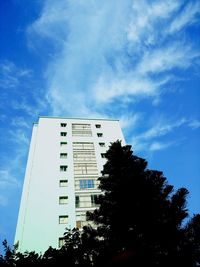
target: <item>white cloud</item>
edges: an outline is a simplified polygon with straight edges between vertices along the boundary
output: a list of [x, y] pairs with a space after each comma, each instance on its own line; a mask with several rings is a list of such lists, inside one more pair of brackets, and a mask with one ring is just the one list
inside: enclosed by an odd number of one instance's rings
[[165, 149], [171, 146], [174, 142], [164, 143], [158, 142], [155, 142], [151, 143], [148, 150], [151, 151], [157, 151]]
[[185, 27], [190, 25], [196, 22], [197, 20], [197, 16], [200, 12], [200, 3], [198, 0], [194, 2], [189, 2], [183, 10], [172, 22], [168, 30], [170, 34], [171, 33], [172, 34], [181, 30]]
[[16, 176], [14, 176], [12, 170], [10, 170], [14, 167], [12, 166], [9, 165], [9, 167], [7, 169], [3, 167], [4, 168], [0, 169], [0, 206], [5, 207], [8, 205], [8, 201], [12, 196], [13, 192], [14, 192], [19, 189], [21, 185]]
[[[146, 45], [156, 43], [157, 38], [157, 32], [159, 29], [158, 25], [164, 20], [168, 19], [173, 13], [179, 9], [181, 5], [181, 1], [171, 0], [150, 2], [145, 0], [139, 1], [133, 1], [131, 16], [131, 20], [127, 29], [128, 39], [130, 42], [138, 45], [143, 43], [148, 44]], [[157, 24], [157, 28], [155, 28]]]
[[199, 120], [193, 119], [195, 120], [192, 120], [188, 122], [188, 126], [192, 128], [193, 129], [195, 129], [200, 128], [200, 120]]
[[137, 113], [138, 114], [129, 114], [128, 116], [126, 115], [127, 116], [121, 115], [123, 116], [119, 117], [120, 124], [122, 128], [123, 129], [125, 130], [130, 128], [131, 127], [133, 128], [134, 126], [135, 128], [139, 120], [141, 120], [141, 114]]
[[11, 174], [10, 170], [6, 169], [2, 169], [1, 171], [0, 169], [0, 188], [3, 189], [10, 187], [18, 187], [20, 185], [16, 178]]
[[184, 69], [189, 67], [193, 63], [193, 59], [197, 57], [199, 57], [200, 53], [185, 45], [180, 43], [173, 43], [166, 47], [152, 51], [147, 51], [142, 58], [137, 68], [139, 74], [140, 73], [146, 75], [149, 73], [157, 73], [165, 72], [174, 68]]
[[136, 137], [139, 139], [144, 139], [146, 140], [163, 136], [171, 132], [175, 129], [180, 127], [185, 124], [186, 124], [187, 120], [185, 118], [181, 118], [181, 119], [171, 123], [165, 123], [165, 122], [161, 120], [155, 123], [155, 126], [154, 126]]
[[[62, 44], [51, 57], [45, 76], [47, 83], [46, 98], [52, 109], [54, 115], [92, 116], [109, 116], [107, 106], [115, 101], [122, 103], [149, 98], [154, 105], [159, 105], [164, 90], [169, 82], [174, 81], [174, 76], [169, 72], [176, 68], [183, 70], [194, 65], [194, 59], [199, 55], [187, 41], [183, 42], [177, 40], [175, 35], [173, 43], [165, 39], [169, 36], [166, 30], [181, 9], [183, 4], [180, 0], [152, 1], [104, 1], [100, 3], [93, 1], [60, 1], [46, 0], [40, 16], [28, 29], [30, 39], [37, 34], [47, 40], [51, 38], [51, 44]], [[116, 113], [116, 117], [128, 116], [126, 107], [120, 110], [113, 105], [112, 115]]]
[[14, 143], [22, 145], [28, 145], [29, 143], [29, 138], [27, 136], [26, 130], [25, 132], [23, 129], [19, 128], [18, 129], [10, 130], [9, 131], [10, 137], [10, 141], [12, 141]]
[[[25, 167], [25, 163], [26, 161], [25, 156], [27, 155], [27, 151], [28, 147], [26, 141], [27, 143], [27, 141], [23, 135], [18, 136], [18, 130], [17, 133], [16, 140], [14, 140], [14, 134], [11, 138], [9, 135], [9, 140], [8, 144], [12, 146], [11, 150], [6, 151], [6, 153], [1, 155], [0, 174], [0, 203], [2, 198], [2, 205], [7, 206], [7, 204], [12, 203], [13, 199], [12, 199], [15, 194], [18, 193], [21, 188], [22, 184], [22, 180], [24, 176]], [[14, 145], [10, 141], [15, 142]], [[10, 199], [11, 201], [8, 200]]]
[[33, 33], [38, 35], [44, 38], [48, 38], [52, 39], [56, 42], [62, 43], [66, 36], [67, 31], [66, 31], [68, 19], [68, 13], [67, 8], [68, 6], [67, 1], [63, 0], [55, 1], [49, 0], [45, 0], [41, 15], [33, 24], [29, 26], [28, 31], [29, 33], [33, 34]]
[[137, 151], [150, 151], [163, 150], [175, 144], [177, 145], [182, 140], [164, 141], [166, 142], [160, 141], [160, 138], [165, 137], [165, 139], [167, 138], [169, 134], [173, 132], [173, 133], [177, 130], [182, 127], [188, 127], [193, 129], [197, 129], [200, 128], [200, 121], [195, 119], [191, 120], [187, 119], [183, 117], [178, 120], [174, 121], [167, 121], [161, 117], [161, 118], [157, 119], [157, 121], [154, 121], [154, 126], [149, 128], [149, 129], [141, 133], [137, 134], [134, 133], [132, 138], [130, 142]]
[[0, 195], [0, 206], [6, 206], [7, 203], [7, 199], [2, 195]]
[[153, 152], [167, 149], [168, 148], [173, 145], [177, 145], [176, 142], [172, 141], [168, 142], [155, 141], [149, 140], [143, 140], [137, 139], [137, 135], [135, 139], [134, 137], [131, 142], [131, 144], [133, 148], [134, 151], [138, 152], [140, 151]]
[[156, 94], [156, 90], [158, 86], [153, 81], [146, 79], [141, 80], [133, 77], [130, 76], [132, 75], [126, 75], [124, 78], [120, 79], [114, 78], [113, 76], [110, 80], [109, 77], [100, 77], [100, 78], [97, 82], [93, 90], [94, 98], [96, 101], [101, 102], [108, 102], [117, 97], [122, 97], [126, 95], [145, 96], [152, 96]]
[[31, 76], [32, 72], [31, 70], [27, 69], [23, 69], [16, 66], [13, 62], [6, 60], [0, 62], [0, 87], [4, 89], [15, 88], [20, 84], [21, 80], [21, 79], [26, 78]]
[[[100, 73], [104, 72], [109, 64], [106, 57], [113, 51], [119, 50], [123, 43], [123, 39], [126, 35], [122, 28], [125, 28], [127, 18], [124, 15], [123, 10], [126, 14], [128, 10], [128, 4], [117, 2], [115, 8], [115, 12], [113, 12], [113, 3], [107, 2], [103, 2], [100, 4], [92, 2], [90, 4], [74, 2], [70, 4], [68, 11], [68, 22], [62, 24], [63, 28], [68, 32], [67, 25], [70, 26], [68, 37], [64, 41], [63, 49], [56, 56], [49, 65], [46, 73], [46, 77], [48, 81], [48, 85], [47, 98], [53, 108], [53, 113], [56, 114], [64, 113], [85, 116], [88, 114], [102, 113], [98, 109], [94, 100], [93, 94], [91, 94], [92, 89], [99, 78]], [[104, 38], [104, 35], [113, 37], [111, 38]], [[58, 16], [65, 16], [62, 13]], [[66, 98], [71, 100], [66, 102]], [[55, 9], [58, 7], [56, 3]], [[108, 23], [111, 26], [107, 27]], [[55, 33], [56, 34], [56, 29], [54, 29]]]
[[[34, 92], [30, 92], [32, 93], [31, 98], [32, 102], [30, 102], [30, 99], [26, 99], [25, 97], [21, 97], [19, 100], [17, 99], [11, 101], [11, 108], [15, 110], [23, 111], [27, 115], [34, 118], [35, 118], [37, 114], [38, 116], [41, 115], [41, 112], [45, 112], [47, 108], [48, 104], [46, 101], [42, 100], [41, 101], [41, 96], [38, 94], [35, 95]], [[21, 123], [18, 121], [22, 119], [20, 118], [21, 119], [17, 119], [16, 125], [17, 124]], [[24, 124], [23, 126], [25, 126]], [[22, 124], [22, 121], [21, 122]]]
[[20, 117], [14, 117], [11, 121], [11, 125], [15, 127], [26, 128], [30, 128], [30, 127], [29, 123], [24, 119], [26, 118]]

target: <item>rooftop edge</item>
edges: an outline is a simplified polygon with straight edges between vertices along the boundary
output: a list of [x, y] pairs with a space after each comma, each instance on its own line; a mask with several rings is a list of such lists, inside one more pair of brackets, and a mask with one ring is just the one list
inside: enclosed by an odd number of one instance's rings
[[68, 119], [77, 120], [75, 119], [80, 120], [98, 120], [113, 121], [119, 121], [119, 119], [110, 119], [102, 118], [104, 119], [100, 118], [85, 118], [71, 117], [51, 116], [39, 116], [38, 119], [43, 118], [59, 119]]

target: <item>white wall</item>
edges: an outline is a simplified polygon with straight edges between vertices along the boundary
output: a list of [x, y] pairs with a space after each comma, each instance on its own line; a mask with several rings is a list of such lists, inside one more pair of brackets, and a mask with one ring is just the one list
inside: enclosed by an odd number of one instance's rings
[[[34, 124], [29, 154], [21, 202], [17, 227], [16, 231], [15, 242], [19, 241], [19, 251], [29, 251], [34, 250], [38, 252], [44, 252], [49, 246], [58, 247], [58, 238], [63, 236], [66, 227], [72, 228], [76, 225], [75, 202], [72, 143], [75, 142], [94, 142], [99, 174], [99, 176], [106, 159], [101, 158], [101, 153], [105, 153], [111, 143], [118, 139], [122, 140], [123, 145], [125, 142], [118, 121], [106, 120], [86, 120], [78, 119], [56, 118], [40, 117], [38, 125]], [[92, 132], [92, 137], [72, 137], [71, 123], [86, 123], [91, 124]], [[59, 215], [69, 215], [68, 225], [59, 224]], [[59, 205], [59, 196], [68, 196], [68, 204], [64, 205]], [[59, 179], [68, 179], [68, 187], [59, 187]], [[68, 165], [68, 172], [60, 172], [60, 165]], [[60, 152], [66, 152], [68, 155], [67, 159], [60, 159]], [[67, 141], [67, 148], [61, 148], [60, 144], [61, 141]], [[63, 137], [59, 136], [61, 131], [67, 131], [67, 136]], [[67, 122], [67, 128], [60, 127], [60, 122]], [[99, 142], [105, 142], [106, 148], [99, 147]], [[97, 137], [97, 132], [103, 133], [103, 137]], [[102, 124], [100, 129], [95, 127], [95, 124]]]

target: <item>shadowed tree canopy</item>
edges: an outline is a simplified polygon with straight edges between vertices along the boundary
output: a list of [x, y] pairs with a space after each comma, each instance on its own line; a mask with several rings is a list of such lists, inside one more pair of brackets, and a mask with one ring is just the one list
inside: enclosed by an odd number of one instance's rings
[[147, 161], [134, 155], [129, 145], [122, 146], [120, 140], [111, 145], [110, 149], [106, 153], [107, 162], [104, 166], [100, 180], [100, 188], [103, 193], [99, 198], [100, 207], [93, 212], [88, 214], [88, 219], [94, 221], [97, 225], [99, 235], [104, 238], [111, 254], [122, 251], [127, 251], [132, 257], [132, 262], [137, 266], [145, 266], [146, 263], [149, 266], [173, 266], [174, 262], [180, 263], [180, 251], [185, 232], [182, 226], [183, 221], [188, 215], [186, 207], [186, 199], [188, 192], [186, 188], [181, 188], [174, 192], [172, 185], [169, 185], [162, 172], [155, 170], [149, 170], [147, 167]]

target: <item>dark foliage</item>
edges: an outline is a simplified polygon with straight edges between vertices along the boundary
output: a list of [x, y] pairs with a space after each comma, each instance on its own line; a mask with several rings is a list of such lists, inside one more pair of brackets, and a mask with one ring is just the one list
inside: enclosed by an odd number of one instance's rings
[[181, 188], [174, 192], [173, 186], [168, 184], [167, 180], [160, 171], [152, 170], [147, 169], [147, 164], [146, 160], [133, 155], [130, 146], [121, 146], [121, 143], [118, 141], [112, 144], [106, 155], [107, 161], [102, 172], [102, 177], [99, 178], [102, 194], [99, 199], [99, 207], [93, 212], [88, 214], [88, 219], [96, 224], [96, 227], [86, 226], [80, 231], [77, 229], [68, 230], [64, 233], [65, 241], [65, 245], [60, 249], [54, 249], [50, 247], [42, 256], [34, 252], [21, 253], [17, 252], [17, 248], [10, 249], [6, 241], [4, 241], [5, 255], [0, 257], [0, 266], [14, 266], [18, 267], [27, 266], [39, 266], [43, 267], [58, 266], [65, 262], [67, 266], [71, 267], [75, 266], [80, 267], [100, 266], [111, 267], [117, 266], [152, 267], [186, 266], [189, 267], [200, 266], [200, 215], [194, 215], [184, 227], [183, 222], [188, 216], [188, 212], [186, 208], [186, 199], [188, 192], [186, 188]]
[[[188, 215], [186, 207], [186, 198], [188, 194], [187, 189], [183, 188], [173, 191], [173, 186], [168, 184], [167, 180], [160, 171], [152, 170], [148, 170], [146, 160], [133, 155], [130, 145], [122, 147], [120, 141], [113, 143], [106, 155], [107, 160], [100, 178], [100, 187], [103, 192], [100, 199], [101, 206], [92, 213], [88, 213], [88, 219], [92, 220], [97, 224], [99, 236], [103, 237], [105, 242], [104, 244], [108, 246], [110, 255], [117, 255], [118, 257], [126, 254], [127, 261], [129, 265], [134, 264], [134, 266], [182, 266], [182, 259], [188, 258], [188, 266], [195, 266], [195, 258], [190, 254], [194, 252], [194, 248], [190, 244], [191, 249], [191, 253], [184, 254], [182, 249], [186, 250], [188, 239], [189, 224], [185, 229], [181, 224]], [[198, 254], [199, 242], [194, 244], [197, 256]], [[195, 238], [199, 240], [199, 236]]]

